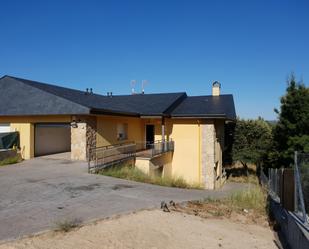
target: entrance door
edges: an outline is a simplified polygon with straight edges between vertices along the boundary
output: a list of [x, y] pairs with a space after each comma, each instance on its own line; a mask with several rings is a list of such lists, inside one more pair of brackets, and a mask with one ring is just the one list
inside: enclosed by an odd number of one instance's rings
[[146, 148], [151, 148], [152, 144], [153, 146], [154, 140], [155, 129], [154, 125], [146, 125]]

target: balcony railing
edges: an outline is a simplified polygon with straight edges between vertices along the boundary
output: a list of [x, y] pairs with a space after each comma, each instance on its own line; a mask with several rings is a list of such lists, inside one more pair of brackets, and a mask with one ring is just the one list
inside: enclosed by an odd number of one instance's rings
[[167, 152], [174, 150], [174, 141], [170, 140], [169, 141], [165, 140], [166, 141], [155, 141], [154, 143], [142, 142], [128, 142], [99, 147], [95, 147], [88, 150], [88, 169], [89, 173], [96, 172], [101, 169], [111, 166], [139, 157], [148, 158], [152, 158]]

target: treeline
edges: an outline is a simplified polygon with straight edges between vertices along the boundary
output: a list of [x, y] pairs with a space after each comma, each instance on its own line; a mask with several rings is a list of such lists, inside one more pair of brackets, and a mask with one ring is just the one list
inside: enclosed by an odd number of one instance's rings
[[297, 82], [293, 74], [289, 79], [285, 95], [281, 97], [281, 104], [280, 109], [274, 109], [278, 116], [277, 122], [268, 122], [260, 118], [253, 120], [238, 119], [235, 125], [227, 125], [226, 134], [227, 144], [230, 144], [227, 149], [228, 151], [226, 159], [232, 162], [240, 162], [246, 168], [249, 163], [265, 167], [290, 167], [293, 163], [294, 151], [309, 153], [309, 88], [302, 82]]

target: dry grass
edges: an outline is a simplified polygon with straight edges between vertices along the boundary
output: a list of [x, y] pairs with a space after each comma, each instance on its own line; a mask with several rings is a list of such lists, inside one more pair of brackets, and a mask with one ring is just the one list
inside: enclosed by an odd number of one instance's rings
[[144, 173], [140, 170], [135, 167], [123, 166], [125, 167], [115, 167], [106, 169], [99, 172], [99, 174], [119, 178], [140, 182], [158, 185], [171, 187], [186, 188], [201, 188], [198, 184], [194, 185], [188, 184], [183, 178], [177, 177], [179, 178], [174, 178], [155, 176], [150, 176]]
[[81, 220], [77, 219], [67, 219], [65, 220], [61, 220], [63, 221], [56, 222], [56, 226], [55, 231], [60, 232], [68, 232], [75, 228], [79, 227], [81, 224]]
[[258, 184], [258, 179], [256, 176], [256, 165], [248, 165], [248, 172], [246, 171], [240, 163], [237, 163], [226, 168], [226, 170], [228, 177], [228, 181], [231, 182], [243, 183]]
[[5, 166], [7, 165], [19, 163], [21, 160], [20, 156], [17, 156], [13, 157], [7, 158], [1, 161], [0, 162], [0, 166]]
[[243, 176], [245, 175], [239, 176], [230, 176], [228, 179], [229, 182], [246, 183], [258, 185], [259, 184], [258, 177], [257, 179], [256, 175], [249, 174], [248, 176]]
[[226, 198], [222, 199], [206, 199], [198, 201], [192, 201], [187, 203], [186, 205], [177, 207], [177, 210], [183, 212], [204, 218], [220, 217], [224, 218], [228, 218], [234, 220], [240, 220], [246, 223], [255, 223], [262, 224], [268, 226], [267, 209], [267, 197], [266, 193], [260, 186], [256, 185], [250, 185], [248, 189], [240, 191], [235, 192], [230, 196]]

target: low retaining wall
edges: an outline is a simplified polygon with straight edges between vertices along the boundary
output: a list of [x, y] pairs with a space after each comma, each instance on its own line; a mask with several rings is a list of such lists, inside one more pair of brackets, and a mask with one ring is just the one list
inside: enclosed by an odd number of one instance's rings
[[309, 247], [309, 231], [299, 222], [297, 217], [292, 212], [288, 211], [282, 207], [279, 203], [271, 199], [270, 202], [270, 208], [273, 215], [275, 219], [278, 223], [280, 226], [282, 232], [286, 241], [292, 249], [308, 249]]
[[5, 159], [17, 156], [17, 151], [15, 150], [0, 150], [0, 161], [5, 160]]

